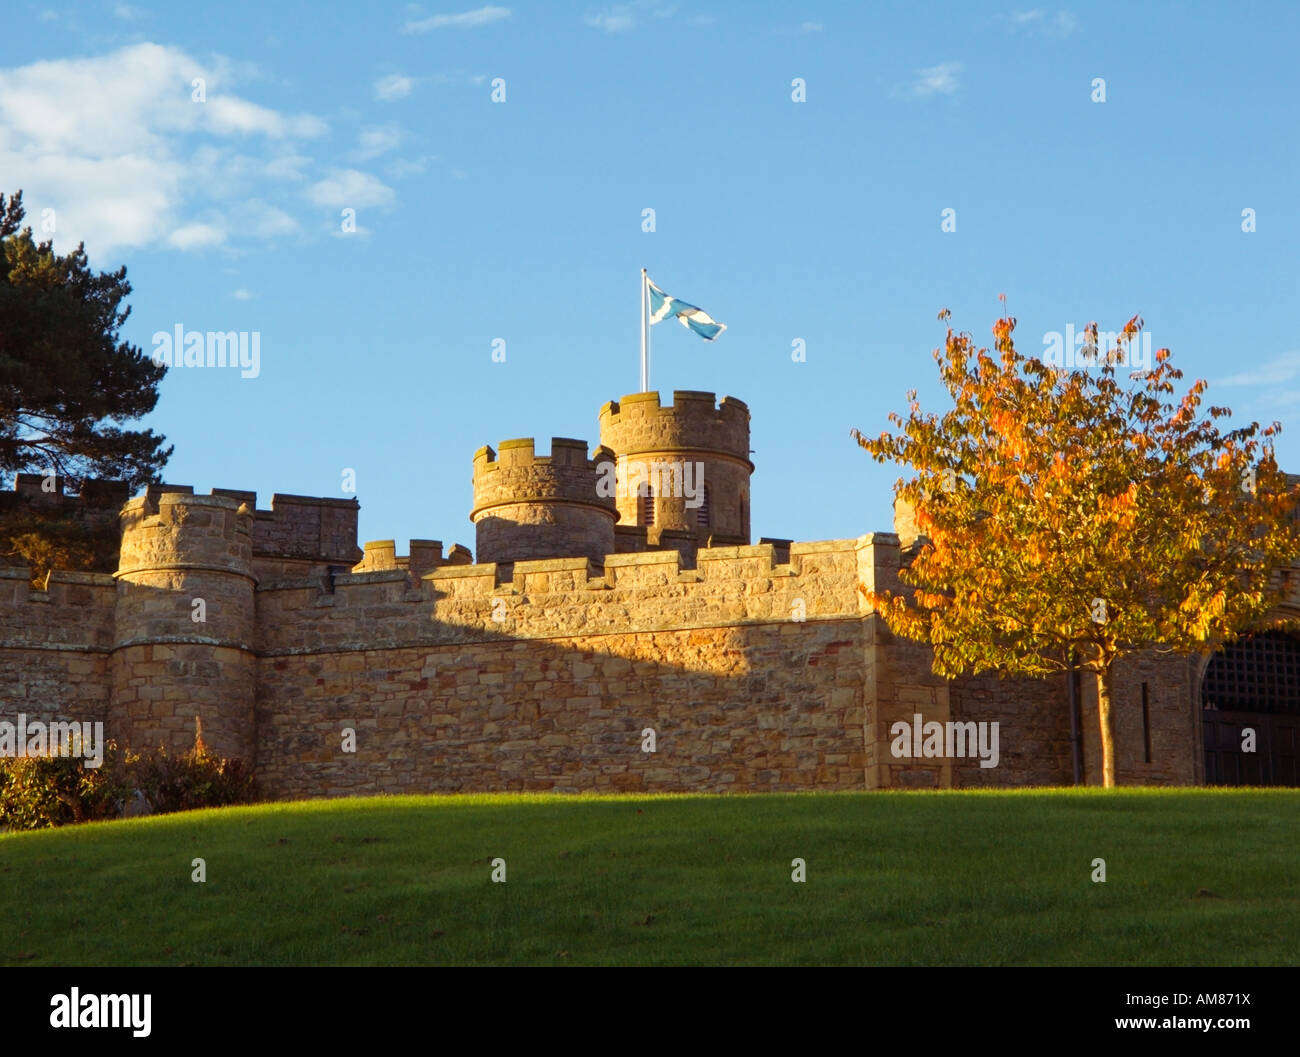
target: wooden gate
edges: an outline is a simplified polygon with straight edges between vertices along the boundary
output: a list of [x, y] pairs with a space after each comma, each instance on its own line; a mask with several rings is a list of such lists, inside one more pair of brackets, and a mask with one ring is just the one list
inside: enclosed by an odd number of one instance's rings
[[[1300, 786], [1300, 717], [1256, 712], [1229, 712], [1207, 709], [1203, 712], [1206, 785], [1263, 785]], [[1247, 730], [1254, 732], [1254, 752], [1245, 751]]]

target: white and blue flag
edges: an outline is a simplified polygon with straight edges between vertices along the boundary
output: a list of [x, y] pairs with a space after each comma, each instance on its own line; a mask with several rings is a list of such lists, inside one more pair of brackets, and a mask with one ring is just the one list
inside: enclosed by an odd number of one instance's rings
[[647, 278], [650, 311], [648, 323], [653, 324], [674, 316], [686, 327], [707, 340], [713, 341], [726, 329], [725, 325], [717, 322], [709, 315], [697, 307], [666, 294]]

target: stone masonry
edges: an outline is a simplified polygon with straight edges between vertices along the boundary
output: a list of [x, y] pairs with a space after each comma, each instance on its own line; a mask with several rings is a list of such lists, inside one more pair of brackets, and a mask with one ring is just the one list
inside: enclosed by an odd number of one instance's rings
[[[210, 748], [251, 761], [265, 793], [280, 798], [432, 791], [768, 791], [1067, 784], [1073, 779], [1066, 681], [945, 680], [932, 674], [927, 648], [895, 637], [866, 603], [860, 587], [893, 588], [914, 532], [900, 511], [899, 531], [822, 542], [749, 541], [749, 408], [735, 398], [679, 391], [667, 406], [656, 393], [633, 394], [600, 409], [600, 446], [560, 437], [540, 456], [531, 438], [480, 448], [473, 458], [473, 508], [478, 564], [464, 547], [417, 539], [401, 557], [390, 539], [356, 547], [357, 501], [276, 494], [265, 511], [250, 492], [153, 485], [133, 500], [101, 484], [62, 502], [120, 506], [121, 559], [115, 574], [54, 573], [40, 590], [24, 568], [0, 569], [0, 718], [103, 720], [107, 736], [134, 745], [190, 746], [198, 717]], [[1203, 781], [1194, 661], [1142, 655], [1117, 678], [1119, 777], [1124, 783], [1191, 784]], [[998, 723], [998, 766], [984, 768], [973, 754], [942, 758], [895, 756], [890, 727], [920, 715], [925, 722]], [[1085, 780], [1100, 781], [1094, 695], [1084, 679], [1082, 700]], [[1148, 730], [1123, 705], [1143, 683], [1150, 699]], [[355, 751], [345, 751], [345, 731], [355, 731]]]

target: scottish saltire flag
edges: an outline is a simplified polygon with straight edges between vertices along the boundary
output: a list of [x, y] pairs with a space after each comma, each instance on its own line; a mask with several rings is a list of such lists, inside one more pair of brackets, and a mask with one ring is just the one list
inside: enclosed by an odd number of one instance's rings
[[647, 278], [650, 308], [649, 323], [653, 324], [674, 316], [685, 326], [707, 340], [713, 341], [726, 329], [725, 325], [715, 321], [709, 315], [698, 308], [666, 294]]

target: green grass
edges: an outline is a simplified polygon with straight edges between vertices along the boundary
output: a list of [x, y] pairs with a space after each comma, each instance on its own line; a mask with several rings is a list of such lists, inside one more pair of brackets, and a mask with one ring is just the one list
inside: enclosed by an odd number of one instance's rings
[[[0, 965], [557, 964], [1232, 965], [1300, 963], [1300, 790], [1023, 790], [1019, 791], [648, 797], [466, 796], [313, 801], [201, 812], [0, 836], [0, 885], [8, 897], [0, 926]], [[490, 883], [491, 858], [507, 862], [507, 883]], [[791, 859], [807, 860], [807, 882], [791, 883]], [[194, 857], [206, 859], [207, 883], [190, 881]], [[1106, 859], [1107, 881], [1093, 884], [1091, 862]]]

